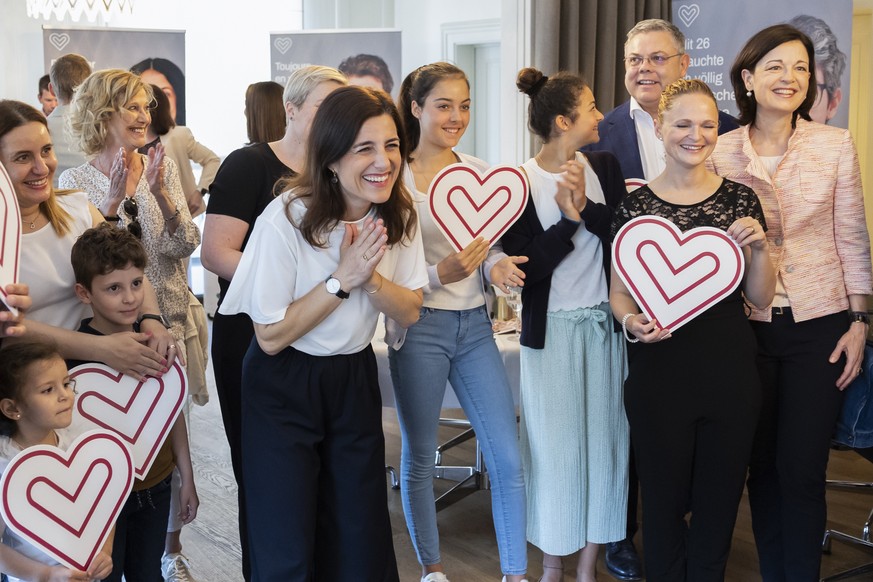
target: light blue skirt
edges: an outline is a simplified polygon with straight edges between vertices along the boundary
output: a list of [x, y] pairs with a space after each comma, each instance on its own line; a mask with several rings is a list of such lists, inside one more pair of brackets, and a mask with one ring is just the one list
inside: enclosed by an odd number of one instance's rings
[[590, 543], [603, 543], [622, 540], [626, 535], [629, 439], [629, 430], [623, 402], [623, 384], [627, 369], [625, 343], [621, 335], [613, 332], [613, 319], [607, 303], [595, 307], [548, 313], [544, 350], [521, 347], [520, 424], [520, 448], [524, 467], [527, 498], [527, 536], [529, 541], [547, 553], [560, 556], [571, 554]]

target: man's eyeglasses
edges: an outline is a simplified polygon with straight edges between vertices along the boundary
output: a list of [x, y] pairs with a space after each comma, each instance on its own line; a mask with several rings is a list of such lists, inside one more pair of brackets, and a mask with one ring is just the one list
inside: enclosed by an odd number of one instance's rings
[[624, 59], [628, 66], [632, 68], [637, 68], [643, 65], [647, 60], [653, 67], [662, 67], [671, 59], [675, 57], [680, 56], [685, 53], [676, 53], [676, 54], [667, 56], [659, 54], [651, 55], [647, 57], [636, 55], [629, 56]]
[[124, 200], [122, 207], [124, 211], [128, 216], [129, 219], [127, 225], [127, 230], [137, 238], [142, 238], [142, 227], [138, 220], [138, 205], [134, 198], [128, 197]]

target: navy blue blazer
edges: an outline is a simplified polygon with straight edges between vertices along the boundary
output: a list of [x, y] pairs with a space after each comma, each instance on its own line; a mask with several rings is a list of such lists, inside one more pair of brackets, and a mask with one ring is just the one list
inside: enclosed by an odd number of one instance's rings
[[[635, 179], [644, 180], [642, 161], [636, 134], [634, 121], [630, 115], [630, 101], [626, 101], [605, 115], [604, 119], [598, 125], [600, 141], [580, 149], [584, 152], [599, 151], [608, 151], [617, 157], [625, 180]], [[719, 111], [719, 125], [718, 134], [720, 135], [739, 127], [737, 120], [725, 112]]]

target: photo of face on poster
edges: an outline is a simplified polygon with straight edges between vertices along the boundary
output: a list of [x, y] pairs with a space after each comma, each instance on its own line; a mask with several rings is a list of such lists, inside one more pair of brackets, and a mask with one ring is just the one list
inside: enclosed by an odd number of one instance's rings
[[144, 59], [130, 67], [130, 71], [140, 75], [144, 82], [159, 87], [169, 100], [171, 116], [177, 125], [185, 125], [185, 76], [181, 69], [169, 59], [156, 57]]
[[271, 58], [272, 80], [284, 86], [290, 72], [306, 65], [323, 65], [337, 68], [347, 76], [351, 84], [380, 88], [396, 98], [401, 72], [401, 40], [400, 31], [356, 31], [355, 30], [309, 32], [271, 33]]
[[159, 86], [168, 97], [175, 112], [175, 120], [178, 125], [185, 125], [185, 33], [176, 31], [162, 31], [66, 28], [43, 27], [44, 65], [49, 71], [52, 63], [63, 54], [76, 53], [85, 57], [91, 65], [92, 70], [120, 68], [142, 75], [145, 82]]
[[815, 103], [810, 111], [811, 120], [821, 123], [829, 123], [839, 110], [843, 95], [842, 88], [842, 78], [846, 69], [847, 55], [839, 49], [837, 37], [825, 21], [814, 16], [803, 14], [790, 19], [788, 23], [805, 33], [812, 41], [815, 52], [815, 75], [817, 83], [817, 94]]

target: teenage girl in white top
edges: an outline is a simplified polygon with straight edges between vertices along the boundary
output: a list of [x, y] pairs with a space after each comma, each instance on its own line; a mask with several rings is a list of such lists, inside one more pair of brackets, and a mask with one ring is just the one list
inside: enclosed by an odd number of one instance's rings
[[[402, 82], [399, 100], [410, 149], [407, 179], [415, 195], [428, 267], [429, 283], [418, 323], [411, 327], [401, 348], [388, 350], [402, 440], [401, 467], [401, 492], [407, 525], [422, 568], [423, 582], [446, 582], [440, 556], [432, 480], [439, 414], [447, 379], [453, 388], [481, 443], [492, 484], [492, 507], [504, 580], [522, 581], [526, 572], [525, 497], [517, 439], [515, 408], [505, 370], [491, 331], [482, 266], [488, 254], [489, 242], [479, 237], [460, 252], [455, 252], [433, 222], [425, 196], [433, 176], [450, 164], [464, 161], [485, 170], [485, 162], [453, 152], [469, 122], [471, 105], [468, 80], [462, 70], [447, 63], [433, 63], [417, 69]], [[491, 279], [500, 284], [521, 285], [523, 274], [515, 265], [527, 259], [504, 256], [490, 271]]]

